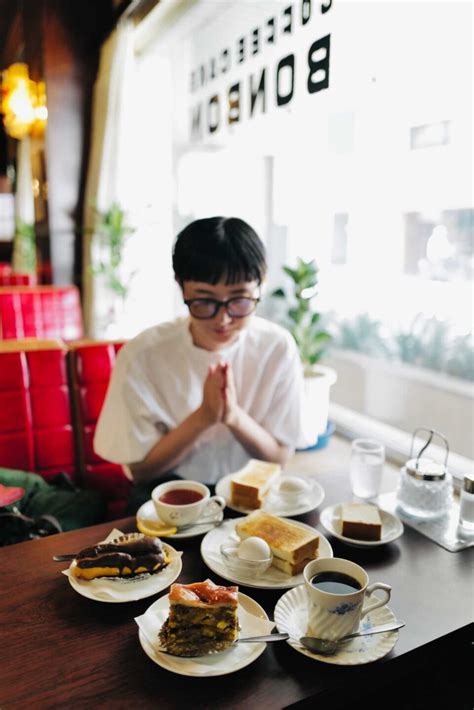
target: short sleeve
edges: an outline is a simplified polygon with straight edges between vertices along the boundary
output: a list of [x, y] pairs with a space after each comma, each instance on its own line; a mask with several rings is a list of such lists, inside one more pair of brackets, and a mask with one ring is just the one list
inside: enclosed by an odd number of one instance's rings
[[98, 421], [94, 439], [94, 448], [97, 454], [110, 461], [122, 464], [129, 464], [141, 461], [170, 427], [169, 415], [161, 403], [156, 391], [156, 386], [150, 380], [138, 360], [131, 358], [126, 345], [119, 353], [112, 375], [102, 410]]
[[271, 382], [271, 389], [272, 395], [265, 415], [261, 424], [280, 443], [292, 449], [305, 447], [312, 443], [306, 440], [302, 420], [304, 408], [303, 402], [304, 398], [303, 373], [300, 359], [294, 340], [288, 335], [272, 355], [266, 369], [272, 371]]

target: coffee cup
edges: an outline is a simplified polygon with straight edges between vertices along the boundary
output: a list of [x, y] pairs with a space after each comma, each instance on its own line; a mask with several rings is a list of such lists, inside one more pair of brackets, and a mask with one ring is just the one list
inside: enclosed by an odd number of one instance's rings
[[154, 488], [152, 492], [152, 499], [157, 515], [165, 522], [177, 527], [194, 523], [201, 518], [210, 517], [219, 509], [223, 510], [226, 504], [225, 499], [220, 496], [210, 496], [209, 488], [201, 482], [187, 480], [172, 481], [161, 484]]
[[[391, 589], [389, 585], [377, 582], [370, 585], [368, 575], [362, 567], [348, 560], [341, 558], [321, 558], [308, 563], [304, 569], [304, 582], [308, 598], [308, 618], [307, 635], [330, 640], [337, 640], [346, 635], [358, 630], [360, 620], [370, 612], [388, 603], [391, 595]], [[373, 602], [368, 601], [377, 589], [383, 593], [383, 599], [375, 597]]]

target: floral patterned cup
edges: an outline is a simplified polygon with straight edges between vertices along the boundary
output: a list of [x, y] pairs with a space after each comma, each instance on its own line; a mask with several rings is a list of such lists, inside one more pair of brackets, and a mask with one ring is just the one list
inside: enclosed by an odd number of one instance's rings
[[[322, 558], [308, 563], [304, 570], [304, 581], [308, 597], [308, 618], [307, 635], [325, 639], [336, 640], [357, 630], [361, 619], [371, 611], [388, 603], [391, 595], [391, 586], [381, 583], [375, 583], [368, 586], [369, 579], [367, 574], [363, 568], [352, 562], [342, 558]], [[327, 589], [342, 589], [340, 583], [318, 583], [323, 572], [325, 577], [344, 581], [344, 576], [355, 583], [352, 587], [347, 585], [344, 593], [333, 591], [327, 591]], [[372, 595], [377, 590], [382, 590], [384, 599], [375, 598], [373, 602], [364, 605], [364, 601]], [[325, 592], [321, 587], [326, 587]]]

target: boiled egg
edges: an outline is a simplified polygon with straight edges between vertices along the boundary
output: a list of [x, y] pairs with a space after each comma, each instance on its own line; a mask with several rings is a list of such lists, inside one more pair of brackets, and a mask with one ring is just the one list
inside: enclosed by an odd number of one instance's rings
[[279, 487], [279, 491], [282, 497], [290, 497], [292, 498], [301, 496], [308, 493], [310, 490], [310, 483], [302, 478], [294, 476], [288, 477], [282, 479]]
[[267, 542], [261, 538], [256, 536], [251, 536], [242, 541], [239, 546], [237, 551], [237, 555], [239, 559], [250, 561], [258, 561], [265, 560], [271, 557], [271, 551]]

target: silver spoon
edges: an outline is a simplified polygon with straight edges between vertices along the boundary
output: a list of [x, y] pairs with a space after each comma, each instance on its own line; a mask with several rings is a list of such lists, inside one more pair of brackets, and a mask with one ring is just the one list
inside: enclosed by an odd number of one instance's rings
[[330, 640], [307, 636], [302, 637], [298, 639], [300, 643], [314, 653], [318, 653], [324, 655], [331, 655], [335, 653], [339, 644], [342, 642], [361, 636], [369, 635], [393, 631], [405, 626], [405, 622], [399, 621], [373, 627], [366, 630], [360, 631], [344, 636], [337, 640]]

